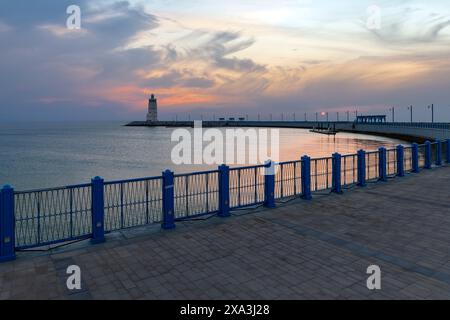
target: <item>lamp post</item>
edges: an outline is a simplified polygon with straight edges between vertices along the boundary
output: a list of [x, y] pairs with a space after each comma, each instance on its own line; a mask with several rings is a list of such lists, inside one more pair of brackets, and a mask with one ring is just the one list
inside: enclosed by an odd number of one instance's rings
[[409, 108], [408, 106], [408, 110], [410, 110], [410, 121], [412, 124], [413, 120], [413, 107], [412, 104]]
[[351, 121], [350, 120], [350, 113], [347, 109], [346, 113], [347, 115], [347, 122]]
[[392, 122], [395, 122], [395, 107], [393, 107], [388, 110], [392, 112]]
[[339, 112], [337, 112], [337, 122], [339, 122]]
[[306, 123], [307, 121], [307, 115], [306, 111], [304, 115], [305, 121]]
[[430, 105], [432, 106], [428, 106], [428, 109], [431, 109], [432, 117], [432, 123], [434, 123], [434, 104]]
[[318, 112], [315, 113], [316, 117], [316, 122], [318, 122]]

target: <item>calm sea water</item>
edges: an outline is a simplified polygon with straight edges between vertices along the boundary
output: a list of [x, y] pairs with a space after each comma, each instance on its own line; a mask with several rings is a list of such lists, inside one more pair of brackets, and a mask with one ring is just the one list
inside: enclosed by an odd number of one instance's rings
[[[186, 165], [176, 166], [171, 161], [171, 152], [176, 143], [170, 141], [173, 128], [124, 127], [122, 123], [28, 123], [26, 124], [0, 124], [0, 184], [11, 184], [18, 190], [52, 187], [83, 183], [89, 182], [91, 178], [98, 175], [107, 180], [113, 180], [144, 177], [158, 175], [165, 169], [171, 169], [178, 173], [215, 168], [217, 166], [197, 165]], [[354, 153], [359, 149], [374, 150], [381, 146], [391, 147], [403, 141], [381, 137], [340, 132], [336, 137], [310, 133], [308, 130], [296, 129], [280, 129], [280, 160], [285, 161], [297, 159], [306, 154], [312, 157], [328, 156], [335, 152], [345, 153]]]

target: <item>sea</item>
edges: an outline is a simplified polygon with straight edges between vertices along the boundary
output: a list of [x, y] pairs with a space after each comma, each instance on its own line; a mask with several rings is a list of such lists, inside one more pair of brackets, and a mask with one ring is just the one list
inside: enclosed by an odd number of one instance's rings
[[[59, 122], [0, 123], [0, 186], [8, 184], [21, 191], [89, 183], [93, 177], [100, 176], [107, 181], [155, 176], [159, 176], [165, 170], [169, 169], [177, 173], [216, 169], [218, 164], [175, 164], [172, 155], [173, 150], [180, 142], [171, 140], [176, 128], [154, 127], [127, 127], [125, 122]], [[299, 159], [305, 154], [313, 158], [330, 156], [335, 152], [346, 154], [355, 153], [358, 149], [375, 150], [381, 146], [390, 147], [403, 143], [403, 141], [379, 136], [349, 133], [339, 133], [335, 136], [312, 133], [308, 129], [278, 129], [279, 141], [279, 161], [289, 161]], [[184, 129], [192, 133], [193, 129], [189, 128]], [[220, 129], [225, 137], [225, 129]], [[232, 165], [247, 165], [245, 163]]]

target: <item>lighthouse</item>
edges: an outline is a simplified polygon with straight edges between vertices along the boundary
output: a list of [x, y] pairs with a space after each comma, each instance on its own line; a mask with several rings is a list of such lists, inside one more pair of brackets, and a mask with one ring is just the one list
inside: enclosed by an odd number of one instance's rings
[[151, 94], [151, 98], [149, 100], [148, 105], [147, 122], [154, 122], [158, 121], [157, 108], [157, 100], [154, 95], [155, 94]]

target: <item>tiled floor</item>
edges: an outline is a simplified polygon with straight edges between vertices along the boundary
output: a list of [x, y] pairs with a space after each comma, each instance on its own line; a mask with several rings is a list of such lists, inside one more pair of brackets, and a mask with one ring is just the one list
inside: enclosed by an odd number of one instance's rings
[[[295, 199], [272, 210], [262, 209], [236, 212], [235, 216], [226, 219], [214, 218], [203, 221], [178, 223], [177, 230], [166, 232], [155, 226], [108, 235], [106, 244], [92, 246], [88, 241], [46, 253], [19, 253], [16, 261], [0, 265], [0, 299], [387, 299], [450, 299], [450, 167], [439, 168], [413, 175], [346, 191], [343, 195], [320, 195], [309, 201]], [[82, 270], [82, 291], [70, 292], [66, 286], [66, 267], [76, 264]], [[371, 291], [366, 288], [367, 269], [371, 264], [381, 267], [381, 290]]]

